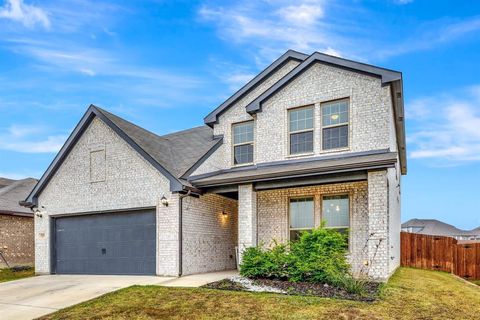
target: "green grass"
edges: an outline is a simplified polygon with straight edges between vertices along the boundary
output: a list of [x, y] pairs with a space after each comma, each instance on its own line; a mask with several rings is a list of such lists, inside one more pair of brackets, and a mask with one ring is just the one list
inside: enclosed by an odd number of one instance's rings
[[471, 280], [471, 282], [479, 286], [480, 286], [480, 280]]
[[27, 270], [15, 272], [11, 270], [13, 269], [8, 268], [3, 268], [5, 269], [0, 269], [0, 282], [4, 282], [9, 281], [20, 279], [28, 277], [31, 277], [35, 275], [35, 272], [33, 268], [31, 268]]
[[396, 319], [478, 319], [480, 312], [480, 289], [469, 285], [447, 273], [406, 268], [400, 268], [384, 288], [379, 301], [372, 303], [357, 302], [344, 300], [256, 293], [226, 291], [209, 289], [170, 288], [155, 286], [133, 286], [57, 312], [42, 319], [221, 319]]

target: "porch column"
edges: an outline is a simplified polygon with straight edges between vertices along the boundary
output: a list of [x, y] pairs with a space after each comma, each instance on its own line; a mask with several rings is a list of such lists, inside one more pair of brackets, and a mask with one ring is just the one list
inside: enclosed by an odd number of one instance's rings
[[240, 256], [240, 261], [244, 249], [248, 247], [252, 247], [257, 245], [257, 196], [252, 184], [247, 184], [243, 185], [239, 185], [238, 190], [238, 244]]
[[388, 235], [389, 217], [388, 192], [387, 170], [369, 171], [368, 174], [368, 236], [368, 251], [367, 255], [368, 261], [368, 275], [373, 278], [381, 280], [389, 277], [389, 239]]

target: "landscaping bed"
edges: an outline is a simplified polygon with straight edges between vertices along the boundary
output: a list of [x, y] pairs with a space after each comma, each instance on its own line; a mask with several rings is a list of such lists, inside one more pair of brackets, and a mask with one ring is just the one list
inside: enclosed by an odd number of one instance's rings
[[[281, 293], [290, 295], [313, 296], [328, 298], [337, 298], [350, 300], [370, 302], [374, 301], [378, 298], [382, 284], [375, 282], [369, 282], [365, 283], [363, 294], [348, 293], [345, 289], [339, 287], [326, 284], [303, 282], [292, 282], [279, 280], [265, 279], [256, 279], [254, 280], [250, 280], [255, 287], [262, 288], [267, 288], [262, 292], [268, 292]], [[231, 279], [226, 279], [219, 281], [210, 283], [202, 287], [213, 289], [239, 291], [246, 291], [257, 292], [260, 290], [250, 289], [249, 287]], [[275, 290], [268, 290], [270, 289], [277, 289]]]

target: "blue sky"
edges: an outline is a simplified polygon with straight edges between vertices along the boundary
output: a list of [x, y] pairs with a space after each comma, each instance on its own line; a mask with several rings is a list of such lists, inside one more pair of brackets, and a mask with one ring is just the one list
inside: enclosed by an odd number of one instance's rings
[[307, 53], [319, 51], [402, 71], [407, 115], [408, 175], [403, 179], [402, 202], [402, 221], [415, 217], [440, 219], [462, 228], [473, 228], [480, 225], [479, 193], [480, 159], [480, 1], [418, 1], [401, 0], [381, 1], [273, 0], [236, 2], [214, 1], [94, 1], [86, 0], [58, 1], [0, 0], [0, 176], [18, 178], [41, 175], [89, 105], [94, 103], [152, 131], [162, 134], [202, 124], [203, 117], [287, 49], [294, 49]]

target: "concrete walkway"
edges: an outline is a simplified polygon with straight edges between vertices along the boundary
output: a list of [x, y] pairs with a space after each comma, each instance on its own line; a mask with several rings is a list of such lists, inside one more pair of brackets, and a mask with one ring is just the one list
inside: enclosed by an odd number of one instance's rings
[[5, 320], [13, 319], [18, 320], [33, 319], [56, 311], [97, 297], [116, 290], [134, 285], [157, 285], [177, 287], [197, 287], [207, 283], [223, 279], [237, 273], [236, 271], [217, 272], [186, 276], [178, 278], [172, 277], [140, 276], [113, 276], [91, 275], [46, 275], [0, 283], [0, 319]]
[[238, 270], [230, 270], [226, 271], [215, 272], [200, 274], [190, 275], [184, 276], [163, 282], [161, 285], [171, 287], [199, 287], [209, 283], [221, 280], [229, 277], [234, 275], [238, 275]]
[[33, 319], [81, 302], [92, 299], [106, 293], [110, 292], [133, 285], [157, 285], [175, 278], [148, 276], [110, 276], [88, 275], [45, 275], [2, 283], [0, 285], [0, 319], [6, 320], [9, 319]]

